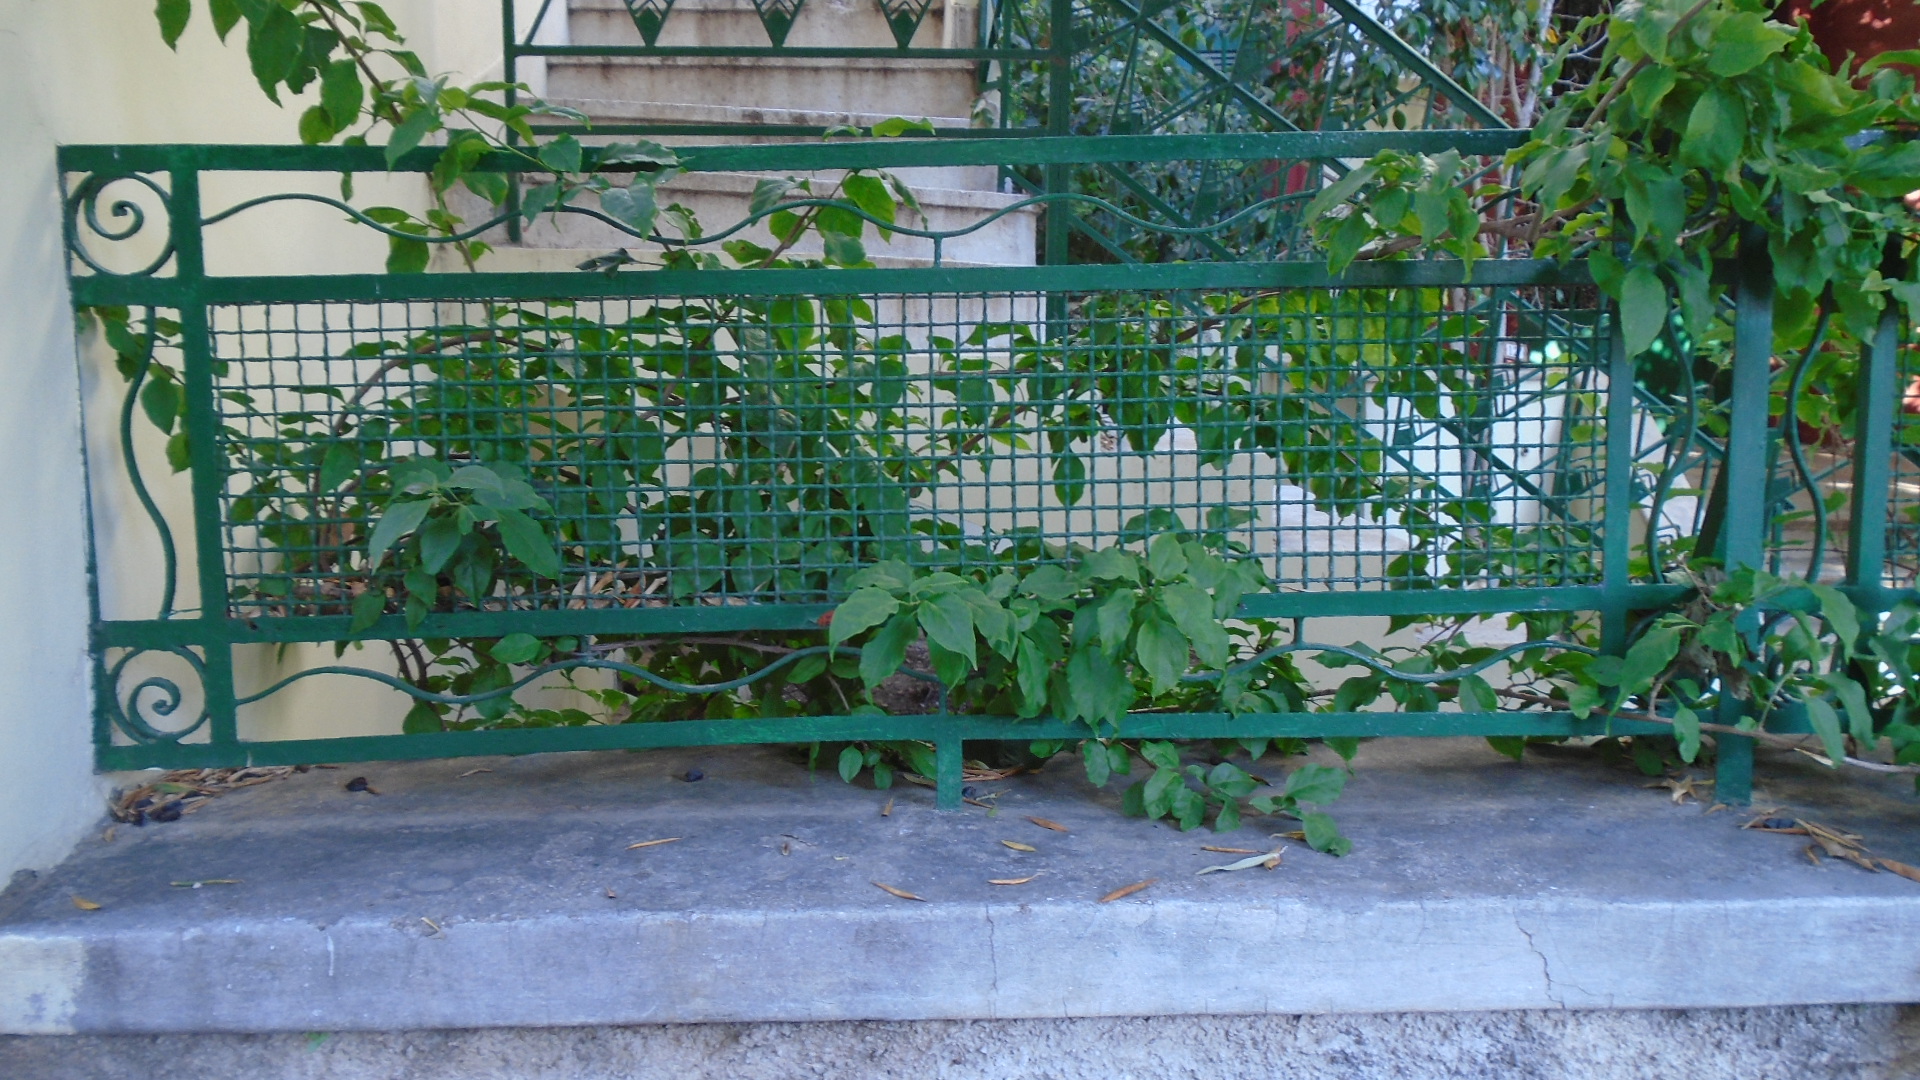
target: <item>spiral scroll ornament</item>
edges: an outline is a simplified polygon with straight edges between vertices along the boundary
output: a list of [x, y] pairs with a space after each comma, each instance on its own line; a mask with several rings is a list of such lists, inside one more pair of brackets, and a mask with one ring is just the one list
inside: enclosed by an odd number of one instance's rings
[[200, 693], [199, 708], [182, 713], [182, 706], [188, 704], [188, 695], [175, 679], [162, 674], [151, 674], [123, 689], [123, 682], [132, 677], [127, 669], [137, 659], [150, 653], [181, 658], [203, 689], [205, 685], [205, 662], [199, 655], [184, 647], [132, 649], [111, 665], [107, 672], [106, 685], [110, 693], [109, 716], [115, 728], [137, 744], [177, 743], [206, 725], [210, 716], [204, 692]]
[[[66, 199], [64, 222], [70, 256], [95, 274], [120, 277], [152, 277], [175, 256], [170, 222], [162, 220], [165, 240], [156, 256], [132, 269], [113, 269], [88, 248], [88, 238], [111, 244], [130, 244], [146, 230], [149, 212], [136, 197], [140, 188], [159, 202], [161, 211], [170, 218], [172, 209], [169, 191], [148, 175], [137, 173], [91, 174], [81, 179]], [[109, 190], [124, 184], [134, 185], [136, 191], [110, 198]], [[105, 220], [101, 214], [105, 203]]]

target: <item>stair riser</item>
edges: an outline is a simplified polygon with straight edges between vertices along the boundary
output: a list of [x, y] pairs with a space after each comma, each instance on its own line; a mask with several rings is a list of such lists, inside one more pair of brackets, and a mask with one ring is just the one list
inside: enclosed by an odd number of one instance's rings
[[[817, 11], [809, 4], [794, 22], [785, 41], [786, 46], [892, 48], [898, 44], [876, 5], [869, 2], [840, 9], [825, 7]], [[704, 46], [769, 47], [772, 43], [764, 25], [749, 5], [736, 10], [684, 9], [677, 6], [666, 21], [656, 44], [660, 46]], [[640, 45], [645, 43], [629, 14], [623, 9], [574, 9], [569, 18], [569, 38], [576, 43]], [[929, 11], [914, 36], [914, 48], [937, 48], [947, 44], [941, 11]], [[965, 33], [951, 40], [956, 48], [974, 45], [971, 21], [954, 28]]]
[[872, 112], [879, 106], [898, 103], [900, 116], [969, 116], [977, 87], [972, 65], [945, 61], [891, 62], [886, 66], [792, 59], [752, 61], [695, 59], [652, 60], [642, 64], [556, 60], [548, 64], [547, 89], [548, 97], [653, 102], [718, 103], [737, 106], [794, 110]]

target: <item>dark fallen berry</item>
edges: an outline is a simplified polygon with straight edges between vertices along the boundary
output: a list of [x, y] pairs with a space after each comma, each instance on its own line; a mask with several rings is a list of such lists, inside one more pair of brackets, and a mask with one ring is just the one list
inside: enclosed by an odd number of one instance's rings
[[351, 778], [344, 786], [346, 791], [355, 792], [363, 792], [369, 790], [369, 782], [364, 776]]
[[179, 801], [171, 801], [153, 810], [150, 815], [155, 822], [170, 822], [180, 819], [182, 812]]
[[963, 787], [962, 794], [964, 798], [977, 798], [979, 793], [974, 786], [968, 785]]
[[702, 770], [696, 767], [688, 769], [682, 774], [681, 779], [686, 782], [696, 782], [704, 779], [704, 774]]
[[1797, 823], [1794, 819], [1780, 818], [1766, 818], [1761, 824], [1761, 828], [1772, 829], [1790, 829], [1799, 828]]

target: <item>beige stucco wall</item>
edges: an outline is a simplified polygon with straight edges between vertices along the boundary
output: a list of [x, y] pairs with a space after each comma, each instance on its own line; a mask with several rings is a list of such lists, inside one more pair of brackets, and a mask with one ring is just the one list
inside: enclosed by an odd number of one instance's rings
[[[201, 2], [176, 54], [159, 43], [150, 0], [0, 0], [0, 193], [0, 548], [0, 763], [9, 778], [0, 788], [0, 884], [15, 870], [48, 865], [62, 856], [98, 818], [108, 779], [92, 773], [86, 629], [88, 608], [80, 392], [83, 368], [92, 400], [86, 411], [94, 454], [107, 448], [94, 376], [104, 373], [92, 342], [76, 341], [65, 281], [54, 148], [65, 142], [293, 142], [300, 103], [278, 109], [264, 99], [248, 72], [238, 32], [224, 47], [214, 38]], [[337, 214], [318, 209], [239, 220], [218, 237], [226, 272], [325, 272], [377, 268], [383, 245], [340, 226]], [[498, 7], [489, 0], [392, 0], [386, 6], [431, 67], [467, 79], [498, 77]], [[133, 612], [147, 613], [151, 576], [130, 554], [121, 553], [114, 593]], [[101, 529], [130, 537], [136, 524], [125, 501], [106, 498], [98, 506]], [[392, 203], [416, 200], [417, 182], [363, 181], [362, 192]], [[256, 179], [210, 185], [206, 204], [264, 189]], [[297, 182], [323, 192], [333, 186], [332, 177], [305, 177]], [[163, 498], [179, 498], [178, 488], [163, 484]]]

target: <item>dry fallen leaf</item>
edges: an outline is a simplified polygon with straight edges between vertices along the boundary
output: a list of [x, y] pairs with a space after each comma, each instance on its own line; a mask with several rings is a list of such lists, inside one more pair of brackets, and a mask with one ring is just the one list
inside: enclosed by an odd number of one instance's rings
[[433, 936], [445, 937], [444, 932], [440, 925], [430, 918], [426, 917], [421, 917], [421, 921], [427, 925], [433, 932]]
[[105, 843], [110, 843], [114, 841], [116, 836], [116, 827], [109, 827], [104, 832], [101, 839]]
[[1920, 882], [1920, 869], [1908, 864], [1884, 858], [1879, 858], [1878, 862], [1885, 869], [1910, 880]]
[[1063, 833], [1067, 833], [1071, 830], [1063, 825], [1048, 819], [1033, 816], [1029, 816], [1028, 820], [1039, 827]]
[[1670, 778], [1642, 786], [1651, 789], [1663, 788], [1669, 790], [1673, 804], [1683, 804], [1689, 799], [1704, 802], [1702, 797], [1703, 789], [1713, 786], [1713, 780], [1689, 776]]
[[684, 838], [678, 837], [670, 837], [629, 844], [625, 850], [632, 850], [666, 844], [679, 841]]
[[1270, 870], [1276, 868], [1281, 863], [1281, 849], [1276, 849], [1270, 852], [1260, 853], [1232, 863], [1207, 867], [1197, 872], [1197, 876], [1215, 872], [1231, 872], [1263, 867]]
[[475, 768], [459, 774], [456, 778], [463, 778], [482, 773], [490, 773], [494, 771], [489, 768]]
[[1804, 850], [1804, 854], [1813, 865], [1818, 866], [1822, 865], [1820, 853], [1820, 848], [1814, 844], [1808, 844]]
[[608, 887], [604, 890], [607, 898], [612, 899], [617, 899], [617, 894], [612, 887]]
[[784, 856], [790, 856], [791, 852], [791, 845], [788, 841], [783, 841], [780, 848], [780, 853]]
[[889, 817], [893, 811], [894, 807], [894, 798], [889, 798], [880, 811], [882, 817]]
[[1013, 850], [1024, 852], [1035, 852], [1038, 850], [1034, 846], [1011, 840], [1003, 840], [999, 841], [1006, 847]]
[[1257, 849], [1203, 845], [1200, 850], [1208, 852], [1238, 854], [1265, 854]]
[[174, 881], [170, 882], [171, 887], [188, 888], [196, 889], [208, 885], [233, 885], [242, 883], [241, 879], [202, 879], [198, 880]]
[[1021, 885], [1032, 881], [1040, 875], [1036, 874], [1021, 878], [1007, 879], [989, 879], [988, 883], [992, 885], [1003, 886]]
[[1139, 892], [1156, 883], [1158, 878], [1150, 878], [1115, 890], [1101, 898], [1098, 902], [1105, 903], [1116, 901]]
[[1295, 831], [1281, 832], [1270, 834], [1270, 838], [1277, 839], [1292, 839], [1303, 843], [1306, 842], [1306, 835], [1304, 830], [1293, 830]]
[[880, 882], [874, 881], [870, 883], [898, 898], [915, 901], [926, 902], [923, 898], [910, 892]]
[[969, 797], [963, 797], [963, 802], [967, 804], [977, 806], [991, 810], [996, 809], [993, 804]]
[[76, 895], [71, 897], [71, 901], [75, 907], [83, 911], [93, 911], [100, 910], [102, 905]]

